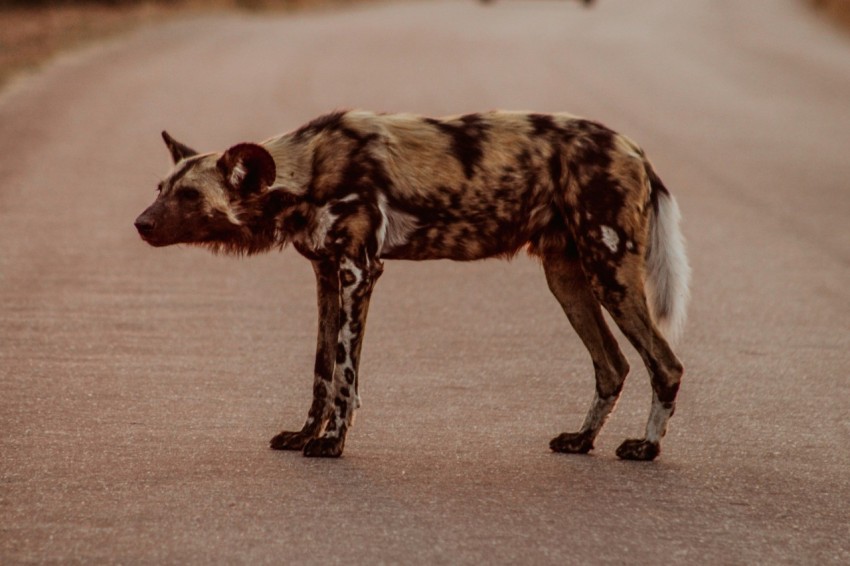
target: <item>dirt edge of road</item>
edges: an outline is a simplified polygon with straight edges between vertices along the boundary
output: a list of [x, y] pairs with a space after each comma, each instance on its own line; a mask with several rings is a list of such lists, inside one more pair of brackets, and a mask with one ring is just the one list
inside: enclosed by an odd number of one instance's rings
[[20, 75], [36, 71], [45, 63], [61, 52], [85, 46], [99, 40], [108, 39], [132, 29], [166, 20], [214, 12], [237, 12], [244, 13], [275, 12], [281, 13], [332, 9], [381, 0], [163, 0], [155, 1], [102, 3], [89, 2], [50, 4], [32, 7], [0, 5], [0, 92]]

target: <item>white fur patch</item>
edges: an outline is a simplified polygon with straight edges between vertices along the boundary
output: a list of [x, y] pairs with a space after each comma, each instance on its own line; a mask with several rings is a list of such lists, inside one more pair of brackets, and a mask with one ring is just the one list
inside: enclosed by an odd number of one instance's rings
[[230, 184], [234, 187], [240, 187], [240, 186], [246, 175], [246, 171], [241, 162], [237, 162], [234, 166], [230, 174], [229, 180]]
[[393, 250], [408, 243], [409, 236], [418, 226], [417, 219], [411, 215], [394, 209], [389, 206], [384, 193], [378, 193], [378, 205], [382, 218], [378, 233], [378, 256]]
[[691, 271], [685, 251], [685, 242], [679, 227], [680, 211], [674, 198], [667, 193], [659, 195], [658, 212], [653, 218], [647, 262], [647, 287], [651, 298], [650, 303], [655, 319], [668, 339], [673, 343], [681, 333], [686, 317], [686, 311], [689, 298], [689, 285]]
[[581, 432], [592, 431], [594, 438], [615, 406], [617, 399], [616, 395], [606, 398], [602, 398], [596, 393], [590, 409], [581, 428]]
[[657, 444], [666, 433], [667, 428], [667, 424], [674, 410], [674, 406], [671, 402], [668, 406], [661, 402], [653, 391], [653, 399], [649, 417], [646, 428], [646, 440]]
[[293, 239], [294, 242], [301, 244], [312, 250], [317, 251], [324, 248], [326, 238], [335, 221], [339, 218], [330, 212], [330, 203], [316, 210], [316, 222], [313, 230], [302, 234], [297, 234]]
[[619, 243], [619, 237], [616, 231], [612, 228], [608, 226], [602, 225], [601, 227], [602, 241], [611, 252], [613, 253], [617, 251]]

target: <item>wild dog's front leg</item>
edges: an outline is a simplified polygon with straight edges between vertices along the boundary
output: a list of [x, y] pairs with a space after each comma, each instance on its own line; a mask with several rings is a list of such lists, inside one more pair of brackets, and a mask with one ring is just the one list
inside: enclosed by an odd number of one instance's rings
[[353, 349], [352, 358], [355, 377], [354, 387], [355, 395], [355, 403], [354, 408], [359, 409], [361, 405], [361, 401], [359, 393], [359, 369], [360, 357], [363, 341], [363, 335], [365, 331], [365, 323], [368, 313], [372, 291], [376, 282], [383, 272], [383, 263], [378, 260], [374, 260], [368, 265], [369, 275], [369, 286], [364, 292], [360, 302], [360, 317], [362, 321], [360, 329], [360, 335]]
[[339, 269], [335, 262], [326, 261], [314, 261], [313, 265], [317, 280], [318, 310], [318, 331], [317, 346], [314, 370], [313, 399], [306, 422], [300, 431], [283, 431], [271, 440], [271, 448], [282, 450], [302, 450], [309, 440], [319, 435], [331, 411], [329, 404], [333, 387], [333, 378], [340, 324], [340, 288]]
[[379, 262], [359, 262], [344, 256], [340, 263], [339, 278], [341, 293], [341, 308], [339, 316], [340, 323], [336, 351], [336, 362], [333, 374], [333, 382], [330, 390], [332, 403], [329, 407], [330, 414], [324, 432], [320, 437], [309, 440], [304, 448], [304, 456], [331, 457], [339, 457], [343, 450], [347, 431], [350, 426], [357, 399], [356, 389], [359, 358], [369, 301], [374, 283], [381, 272]]

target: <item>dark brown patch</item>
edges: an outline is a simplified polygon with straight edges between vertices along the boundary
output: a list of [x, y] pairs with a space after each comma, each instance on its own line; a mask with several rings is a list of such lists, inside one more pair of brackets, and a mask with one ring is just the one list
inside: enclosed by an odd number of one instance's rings
[[668, 374], [666, 380], [662, 375], [661, 370], [657, 365], [651, 373], [651, 380], [653, 389], [661, 402], [665, 404], [665, 408], [669, 409], [671, 404], [675, 401], [680, 385], [683, 368], [681, 363], [677, 362], [672, 369], [675, 374], [671, 375]]
[[653, 443], [643, 439], [631, 439], [623, 442], [617, 450], [616, 453], [619, 458], [628, 460], [649, 461], [654, 460], [660, 452], [660, 447], [658, 443]]
[[336, 130], [341, 128], [344, 116], [348, 112], [340, 110], [325, 114], [314, 119], [300, 127], [293, 134], [296, 139], [306, 137], [309, 135], [314, 135], [320, 132], [330, 130]]
[[[316, 457], [335, 458], [341, 456], [344, 448], [345, 432], [344, 428], [338, 432], [339, 437], [330, 437], [314, 438], [309, 440], [303, 449], [303, 455], [307, 457]], [[336, 430], [336, 425], [333, 420], [328, 425], [328, 430]]]
[[591, 431], [574, 433], [563, 433], [550, 441], [550, 448], [553, 452], [576, 454], [585, 454], [593, 449], [593, 440]]
[[245, 172], [237, 187], [230, 185], [232, 189], [244, 196], [261, 191], [269, 187], [274, 183], [276, 176], [276, 165], [272, 157], [266, 149], [259, 145], [250, 143], [242, 143], [229, 148], [218, 160], [217, 167], [229, 185], [234, 168], [239, 167]]
[[391, 183], [385, 172], [381, 161], [373, 156], [369, 150], [369, 145], [380, 139], [377, 134], [368, 134], [370, 135], [353, 137], [354, 144], [349, 151], [346, 165], [342, 172], [340, 184], [341, 196], [349, 192], [356, 192], [361, 194], [369, 193], [377, 187], [387, 189]]
[[162, 137], [171, 155], [172, 159], [175, 164], [184, 159], [198, 154], [197, 151], [177, 141], [169, 135], [166, 131], [162, 131]]
[[662, 195], [669, 195], [670, 194], [668, 190], [649, 162], [645, 160], [644, 164], [648, 178], [650, 182], [651, 189], [649, 197], [652, 208], [655, 213], [658, 214], [659, 198]]
[[478, 114], [468, 114], [456, 120], [446, 121], [431, 119], [425, 120], [430, 124], [436, 127], [442, 132], [450, 137], [454, 157], [461, 163], [466, 178], [470, 179], [475, 175], [475, 170], [483, 155], [483, 143], [486, 138], [489, 127], [485, 120]]
[[553, 116], [546, 114], [539, 114], [535, 113], [528, 116], [528, 119], [532, 127], [532, 135], [537, 136], [545, 136], [554, 132], [560, 131], [560, 129], [555, 122]]
[[565, 183], [563, 176], [563, 157], [560, 148], [554, 147], [548, 161], [549, 176], [550, 176], [553, 188], [557, 193], [561, 193]]
[[348, 287], [352, 285], [358, 280], [352, 271], [347, 269], [341, 269], [339, 277], [340, 277], [340, 281], [343, 287]]

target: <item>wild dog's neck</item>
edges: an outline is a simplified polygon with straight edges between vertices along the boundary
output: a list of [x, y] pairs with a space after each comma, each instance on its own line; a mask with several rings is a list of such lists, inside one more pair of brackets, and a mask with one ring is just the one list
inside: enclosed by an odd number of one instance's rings
[[249, 255], [283, 247], [311, 221], [312, 208], [305, 197], [311, 180], [313, 155], [312, 136], [299, 136], [294, 132], [269, 139], [260, 144], [269, 152], [275, 162], [276, 177], [273, 185], [261, 193], [243, 197], [237, 206], [238, 230], [222, 240], [217, 239], [207, 244], [216, 251]]
[[242, 255], [251, 255], [285, 247], [289, 243], [293, 231], [297, 231], [303, 223], [303, 215], [300, 211], [303, 207], [302, 197], [290, 193], [282, 189], [272, 189], [259, 194], [244, 197], [239, 204], [237, 216], [238, 224], [232, 225], [221, 234], [217, 234], [209, 240], [203, 243], [215, 252]]
[[298, 138], [291, 132], [262, 142], [261, 145], [268, 150], [275, 162], [276, 168], [276, 177], [274, 189], [282, 190], [295, 195], [304, 195], [310, 182], [313, 151], [308, 139]]

